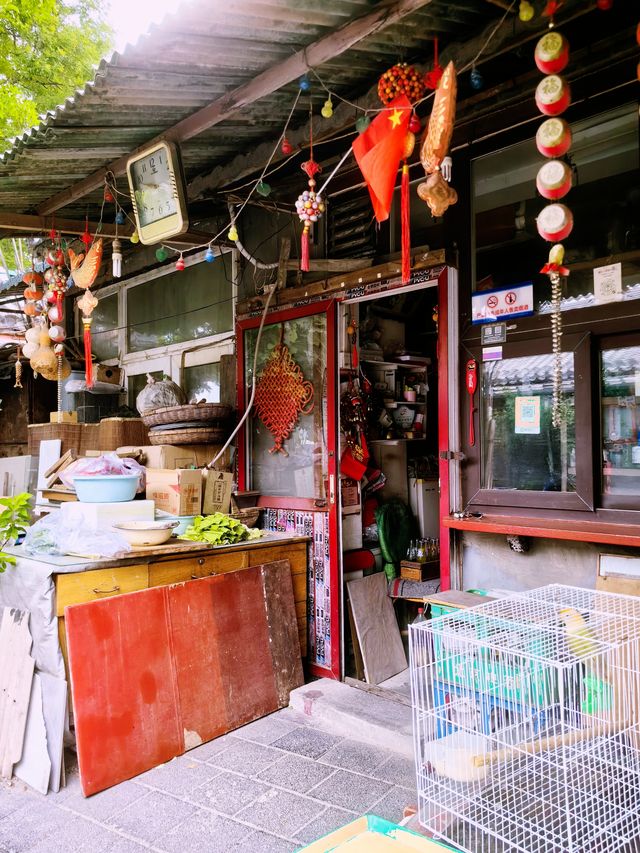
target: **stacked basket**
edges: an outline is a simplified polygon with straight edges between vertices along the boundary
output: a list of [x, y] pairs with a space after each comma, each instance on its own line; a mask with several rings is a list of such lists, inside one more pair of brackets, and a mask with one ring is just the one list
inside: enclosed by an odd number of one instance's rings
[[197, 403], [159, 408], [150, 413], [143, 415], [144, 424], [149, 428], [149, 444], [154, 445], [178, 445], [211, 443], [216, 444], [223, 443], [230, 433], [232, 409], [230, 406], [216, 403]]

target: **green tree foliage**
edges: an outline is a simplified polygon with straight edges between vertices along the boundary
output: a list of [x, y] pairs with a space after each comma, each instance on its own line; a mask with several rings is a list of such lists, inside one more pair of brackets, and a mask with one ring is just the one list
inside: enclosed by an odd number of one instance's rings
[[39, 115], [57, 106], [93, 76], [93, 68], [109, 50], [112, 33], [102, 16], [103, 0], [0, 0], [0, 152], [10, 147], [10, 140], [36, 124]]

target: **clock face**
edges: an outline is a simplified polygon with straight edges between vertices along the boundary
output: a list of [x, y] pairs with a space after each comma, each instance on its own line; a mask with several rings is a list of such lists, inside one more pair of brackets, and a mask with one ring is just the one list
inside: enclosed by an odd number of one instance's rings
[[169, 161], [168, 151], [164, 148], [160, 148], [131, 163], [130, 169], [140, 226], [145, 226], [166, 218], [178, 212], [178, 205], [173, 166]]

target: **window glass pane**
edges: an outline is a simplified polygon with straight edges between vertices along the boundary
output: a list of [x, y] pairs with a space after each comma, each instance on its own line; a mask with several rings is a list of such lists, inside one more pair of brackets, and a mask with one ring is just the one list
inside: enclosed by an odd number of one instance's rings
[[231, 267], [230, 262], [219, 258], [213, 263], [201, 263], [131, 288], [127, 292], [128, 352], [136, 352], [155, 347], [193, 340], [232, 330], [233, 324], [232, 299], [232, 286], [229, 280]]
[[554, 428], [551, 422], [554, 358], [550, 353], [483, 363], [481, 367], [481, 389], [482, 488], [489, 489], [576, 492], [575, 447], [574, 356], [570, 353], [563, 353], [562, 360], [564, 423], [558, 428]]
[[603, 491], [609, 494], [640, 495], [640, 346], [603, 350], [601, 360], [601, 385], [603, 452]]
[[[301, 368], [303, 379], [313, 385], [313, 398], [306, 408], [307, 414], [297, 415], [293, 399], [299, 381], [282, 375], [270, 384], [275, 393], [270, 413], [279, 427], [290, 419], [295, 425], [289, 437], [284, 440], [283, 446], [288, 455], [273, 451], [276, 439], [258, 416], [249, 418], [249, 468], [250, 488], [258, 490], [264, 495], [324, 498], [327, 466], [327, 424], [326, 420], [327, 332], [325, 315], [315, 315], [265, 327], [261, 338], [257, 369], [258, 377], [262, 375], [268, 359], [281, 338], [288, 349], [293, 360]], [[245, 383], [247, 390], [247, 400], [250, 392], [257, 328], [245, 332]], [[277, 392], [291, 382], [289, 393], [281, 396]]]
[[[620, 293], [606, 297], [606, 301], [640, 299], [640, 203], [637, 191], [640, 150], [637, 105], [632, 104], [572, 125], [573, 141], [570, 154], [574, 165], [573, 186], [566, 202], [575, 215], [574, 227], [566, 246], [565, 262], [572, 272], [564, 284], [563, 310], [596, 304], [592, 268], [621, 261], [622, 288]], [[538, 215], [547, 202], [536, 191], [536, 174], [545, 161], [530, 140], [473, 160], [473, 194], [475, 233], [475, 288], [480, 289], [498, 288], [533, 280], [536, 311], [551, 311], [549, 277], [538, 272], [547, 260], [548, 247], [539, 237], [536, 225]]]
[[118, 293], [101, 298], [91, 316], [93, 320], [91, 328], [92, 349], [97, 358], [102, 361], [118, 357]]
[[[128, 376], [128, 403], [131, 408], [135, 409], [137, 396], [147, 383], [147, 372]], [[163, 371], [149, 371], [149, 373], [155, 380], [161, 380], [164, 375]]]
[[189, 401], [216, 403], [220, 402], [220, 363], [210, 364], [186, 367], [183, 372], [183, 388]]

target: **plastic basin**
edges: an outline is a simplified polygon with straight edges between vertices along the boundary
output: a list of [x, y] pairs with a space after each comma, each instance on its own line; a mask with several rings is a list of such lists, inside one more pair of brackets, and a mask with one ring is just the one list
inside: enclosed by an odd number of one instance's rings
[[121, 522], [113, 524], [113, 528], [117, 530], [128, 542], [132, 547], [145, 547], [159, 545], [169, 540], [178, 525], [177, 521], [166, 520], [158, 521], [141, 521]]
[[139, 484], [139, 474], [131, 475], [88, 475], [72, 477], [79, 502], [104, 503], [129, 501], [134, 498]]

